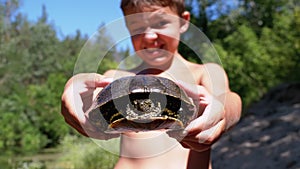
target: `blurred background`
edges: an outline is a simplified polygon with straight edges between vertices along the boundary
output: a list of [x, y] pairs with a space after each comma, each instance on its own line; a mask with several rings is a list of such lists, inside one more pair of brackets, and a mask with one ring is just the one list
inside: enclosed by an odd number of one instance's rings
[[[102, 26], [122, 16], [119, 6], [119, 0], [103, 4], [103, 1], [93, 1], [80, 4], [72, 1], [63, 1], [40, 2], [25, 0], [0, 0], [0, 153], [0, 168], [32, 168], [36, 169], [61, 168], [84, 168], [88, 169], [101, 168], [112, 168], [118, 157], [101, 149], [90, 140], [80, 135], [65, 123], [60, 113], [60, 98], [66, 81], [73, 75], [74, 65], [81, 50], [88, 38]], [[220, 57], [223, 66], [227, 72], [230, 80], [231, 89], [240, 94], [243, 100], [243, 117], [246, 117], [252, 105], [259, 102], [267, 92], [278, 85], [300, 83], [300, 1], [291, 0], [186, 0], [187, 7], [192, 13], [192, 23], [201, 29], [212, 42]], [[117, 67], [119, 60], [115, 56], [126, 56], [130, 49], [125, 48], [112, 48], [105, 58], [103, 66], [99, 67], [98, 73], [102, 73], [107, 69]], [[186, 47], [181, 45], [179, 50], [189, 60], [201, 63], [199, 59], [195, 58]], [[107, 42], [100, 44], [106, 49], [110, 38], [102, 28], [100, 36], [107, 36]]]

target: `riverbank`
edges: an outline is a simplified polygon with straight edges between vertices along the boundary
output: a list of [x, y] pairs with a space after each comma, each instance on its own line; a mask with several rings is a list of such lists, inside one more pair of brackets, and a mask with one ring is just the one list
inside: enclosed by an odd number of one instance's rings
[[214, 145], [212, 156], [214, 169], [279, 169], [300, 169], [300, 104], [300, 84], [285, 84], [277, 87], [272, 90], [263, 97], [262, 100], [252, 106], [247, 113], [241, 120], [238, 125], [220, 139], [221, 140]]

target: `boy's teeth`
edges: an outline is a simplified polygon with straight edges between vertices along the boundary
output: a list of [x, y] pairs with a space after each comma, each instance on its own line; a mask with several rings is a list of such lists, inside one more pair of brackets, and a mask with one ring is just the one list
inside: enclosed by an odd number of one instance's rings
[[152, 52], [156, 51], [158, 49], [156, 48], [148, 48], [147, 51]]

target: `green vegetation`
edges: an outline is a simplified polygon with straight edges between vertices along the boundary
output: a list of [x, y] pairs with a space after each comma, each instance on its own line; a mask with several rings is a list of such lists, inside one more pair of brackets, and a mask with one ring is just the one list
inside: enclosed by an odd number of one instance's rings
[[[77, 58], [80, 52], [86, 55], [85, 62], [78, 67], [78, 72], [89, 70], [89, 64], [95, 64], [94, 55], [105, 51], [100, 51], [110, 44], [109, 38], [103, 29], [98, 33], [103, 37], [107, 37], [106, 42], [101, 44], [87, 44], [89, 51], [80, 51], [88, 38], [77, 31], [75, 36], [67, 36], [62, 39], [58, 38], [54, 26], [48, 22], [46, 8], [42, 9], [41, 16], [37, 22], [29, 22], [23, 14], [17, 12], [19, 7], [19, 0], [5, 0], [0, 2], [0, 103], [0, 149], [1, 153], [0, 164], [1, 168], [31, 168], [40, 169], [58, 165], [68, 168], [111, 168], [118, 157], [102, 150], [88, 139], [80, 136], [64, 122], [63, 118], [60, 114], [60, 99], [65, 82], [72, 76]], [[245, 0], [231, 6], [229, 1], [204, 0], [192, 1], [187, 1], [187, 5], [194, 3], [192, 22], [204, 31], [213, 43], [220, 56], [223, 66], [229, 74], [231, 88], [242, 96], [245, 109], [253, 102], [258, 100], [268, 90], [279, 83], [300, 81], [300, 4], [295, 0]], [[107, 56], [97, 71], [101, 73], [110, 68], [117, 66], [113, 56], [121, 55], [129, 51], [119, 51], [112, 49]], [[191, 60], [198, 61], [193, 54], [189, 55], [187, 47], [181, 47], [184, 56]], [[51, 156], [44, 159], [36, 158], [36, 156], [44, 157], [45, 152]], [[54, 151], [49, 153], [49, 149]]]
[[[192, 22], [200, 28], [209, 38], [218, 52], [222, 63], [229, 76], [231, 88], [240, 94], [243, 100], [245, 110], [249, 104], [260, 99], [265, 92], [274, 86], [284, 82], [299, 81], [300, 77], [299, 69], [300, 67], [300, 3], [294, 0], [254, 0], [232, 1], [208, 0], [198, 0], [196, 5], [197, 9], [203, 9], [198, 12], [196, 11], [192, 17]], [[196, 2], [193, 0], [188, 0], [188, 5]], [[192, 60], [194, 58], [187, 58]]]
[[[57, 160], [55, 164], [55, 168], [59, 168], [80, 169], [84, 168], [93, 169], [109, 169], [113, 168], [118, 159], [118, 155], [108, 152], [95, 143], [88, 139], [84, 138], [84, 139], [76, 137], [77, 136], [67, 136], [65, 138], [60, 146], [64, 152], [59, 160]], [[107, 146], [115, 146], [114, 142]]]

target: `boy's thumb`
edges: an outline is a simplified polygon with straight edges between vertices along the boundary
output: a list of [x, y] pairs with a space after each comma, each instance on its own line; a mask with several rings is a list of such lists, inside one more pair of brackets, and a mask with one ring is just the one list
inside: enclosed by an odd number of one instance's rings
[[95, 80], [94, 83], [95, 86], [93, 87], [104, 87], [111, 83], [113, 80], [113, 78], [103, 78], [99, 80]]

